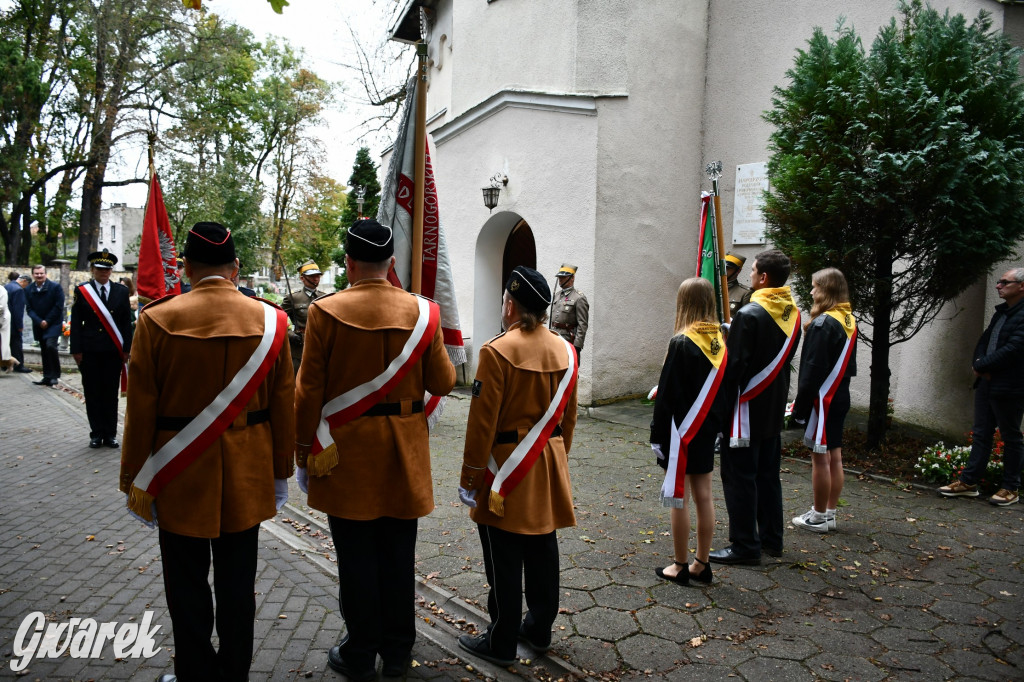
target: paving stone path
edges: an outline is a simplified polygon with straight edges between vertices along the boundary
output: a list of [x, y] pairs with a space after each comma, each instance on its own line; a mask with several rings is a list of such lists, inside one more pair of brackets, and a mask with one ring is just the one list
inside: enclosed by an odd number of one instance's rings
[[[484, 622], [485, 582], [477, 532], [455, 495], [469, 398], [456, 393], [432, 436], [436, 511], [420, 522], [417, 556], [420, 634], [410, 677], [420, 679], [597, 678], [799, 680], [1024, 679], [1022, 507], [995, 508], [980, 500], [945, 500], [928, 491], [848, 475], [836, 533], [818, 535], [787, 527], [785, 554], [758, 567], [718, 567], [712, 586], [686, 588], [658, 580], [653, 568], [667, 564], [672, 554], [667, 511], [657, 504], [661, 474], [646, 443], [649, 409], [636, 402], [590, 409], [580, 420], [570, 460], [579, 526], [560, 531], [562, 601], [552, 654], [538, 659], [521, 647], [521, 660], [508, 671], [460, 656], [454, 637]], [[115, 660], [108, 646], [104, 659], [57, 658], [31, 661], [26, 679], [150, 679], [170, 670], [172, 649], [156, 536], [123, 513], [123, 496], [116, 491], [117, 452], [87, 449], [87, 426], [73, 373], [60, 391], [30, 384], [37, 375], [0, 375], [0, 662], [0, 679], [9, 677], [16, 631], [27, 614], [38, 610], [57, 623], [76, 617], [125, 623], [153, 610], [160, 652], [152, 658]], [[342, 679], [325, 667], [325, 651], [342, 633], [330, 537], [293, 483], [291, 502], [261, 533], [257, 635], [252, 680]], [[787, 517], [803, 512], [810, 502], [810, 465], [804, 461], [785, 460], [783, 478]], [[725, 537], [727, 519], [716, 479], [717, 547]]]

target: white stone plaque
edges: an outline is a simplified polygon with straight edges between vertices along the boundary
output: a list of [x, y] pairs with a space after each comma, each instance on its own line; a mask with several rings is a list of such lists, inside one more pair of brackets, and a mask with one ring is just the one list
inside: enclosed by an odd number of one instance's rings
[[766, 162], [737, 165], [736, 170], [732, 240], [732, 244], [765, 244], [764, 234], [766, 226], [762, 211], [764, 202], [763, 194], [769, 187]]

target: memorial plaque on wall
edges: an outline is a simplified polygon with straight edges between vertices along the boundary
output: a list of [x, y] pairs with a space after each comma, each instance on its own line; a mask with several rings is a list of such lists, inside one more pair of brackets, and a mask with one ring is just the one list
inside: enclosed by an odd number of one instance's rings
[[765, 244], [764, 234], [766, 225], [762, 212], [763, 204], [763, 194], [768, 188], [767, 163], [761, 162], [737, 165], [735, 184], [734, 213], [732, 239], [733, 245], [748, 244]]

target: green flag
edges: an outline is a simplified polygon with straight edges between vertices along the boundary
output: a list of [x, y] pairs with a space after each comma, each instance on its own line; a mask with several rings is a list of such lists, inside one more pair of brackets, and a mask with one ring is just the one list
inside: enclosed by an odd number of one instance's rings
[[719, 259], [717, 239], [715, 232], [715, 219], [713, 199], [711, 193], [703, 192], [701, 199], [701, 208], [699, 234], [699, 249], [696, 276], [706, 279], [712, 283], [715, 293], [716, 304], [719, 320], [723, 320], [722, 299], [720, 288], [721, 279], [718, 275], [719, 265]]

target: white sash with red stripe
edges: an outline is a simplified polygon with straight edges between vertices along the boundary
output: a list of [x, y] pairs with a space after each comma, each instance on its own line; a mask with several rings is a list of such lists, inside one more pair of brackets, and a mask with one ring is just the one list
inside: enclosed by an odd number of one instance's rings
[[207, 407], [146, 461], [134, 480], [129, 498], [129, 507], [150, 521], [150, 503], [170, 481], [185, 469], [218, 439], [232, 423], [249, 401], [263, 382], [280, 353], [286, 334], [287, 321], [285, 311], [264, 303], [264, 331], [259, 344], [247, 362]]
[[771, 362], [764, 368], [750, 379], [746, 387], [740, 390], [732, 419], [730, 438], [730, 447], [745, 447], [750, 446], [749, 402], [767, 388], [778, 375], [791, 351], [797, 337], [797, 332], [800, 328], [800, 313], [797, 309], [795, 325], [792, 332]]
[[819, 390], [817, 399], [813, 407], [804, 436], [804, 441], [807, 446], [812, 448], [814, 453], [826, 453], [828, 449], [826, 433], [826, 424], [831, 402], [843, 378], [854, 348], [857, 332], [855, 328], [853, 333], [848, 337], [840, 358]]
[[[96, 315], [113, 342], [117, 350], [123, 358], [124, 354], [123, 343], [123, 338], [108, 309], [89, 282], [78, 287], [78, 291], [82, 293], [85, 300]], [[120, 391], [125, 391], [127, 387], [127, 364], [122, 362], [121, 381]]]
[[724, 376], [727, 363], [727, 351], [723, 349], [723, 357], [718, 367], [712, 367], [697, 397], [680, 424], [676, 425], [674, 417], [671, 422], [671, 438], [666, 475], [661, 491], [663, 497], [681, 499], [685, 494], [685, 473], [688, 456], [688, 446], [702, 426], [714, 402]]
[[489, 461], [484, 483], [490, 487], [489, 509], [497, 515], [503, 516], [503, 501], [525, 477], [539, 457], [555, 428], [560, 422], [573, 387], [576, 381], [578, 368], [575, 348], [570, 343], [558, 337], [566, 347], [568, 359], [568, 368], [559, 383], [551, 402], [542, 417], [531, 429], [499, 469], [492, 453]]
[[[419, 316], [409, 338], [400, 352], [382, 373], [373, 379], [349, 390], [331, 400], [323, 406], [320, 420], [310, 452], [310, 458], [335, 445], [330, 431], [360, 416], [383, 399], [413, 368], [430, 345], [440, 322], [440, 307], [423, 297], [416, 296]], [[436, 408], [439, 398], [431, 396], [434, 401], [432, 409]]]

